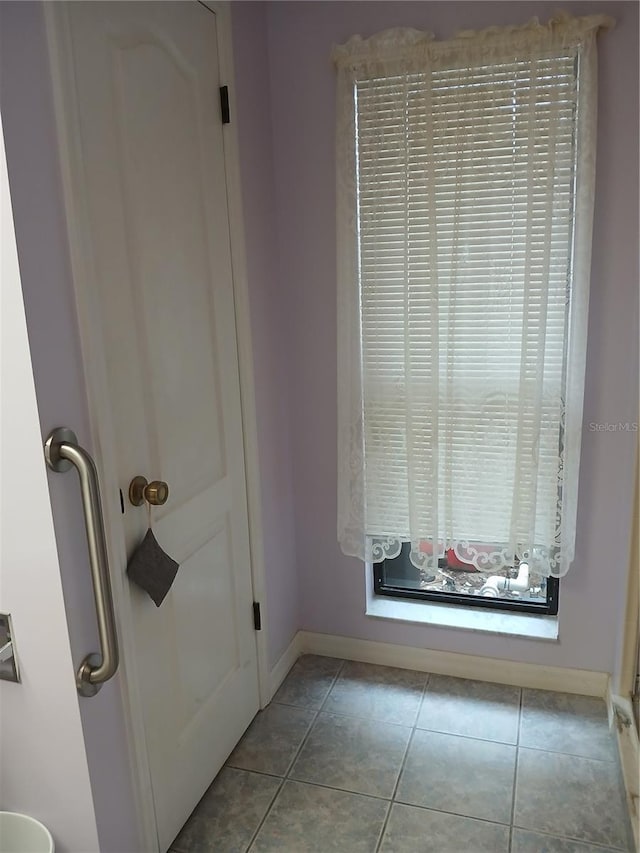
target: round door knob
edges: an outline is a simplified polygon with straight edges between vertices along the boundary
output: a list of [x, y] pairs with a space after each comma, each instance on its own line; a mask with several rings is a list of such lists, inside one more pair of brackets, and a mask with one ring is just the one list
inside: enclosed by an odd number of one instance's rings
[[165, 504], [168, 498], [169, 492], [169, 488], [166, 482], [159, 480], [154, 480], [149, 483], [145, 477], [141, 476], [136, 476], [131, 482], [129, 488], [129, 500], [135, 506], [140, 506], [146, 501], [149, 505], [158, 506]]

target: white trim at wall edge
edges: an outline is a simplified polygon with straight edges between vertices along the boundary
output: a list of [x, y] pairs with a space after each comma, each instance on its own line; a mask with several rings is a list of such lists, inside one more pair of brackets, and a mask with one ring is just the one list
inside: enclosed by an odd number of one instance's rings
[[272, 697], [299, 655], [308, 653], [459, 677], [525, 687], [594, 696], [605, 698], [608, 693], [609, 677], [607, 673], [518, 662], [372, 641], [304, 631], [299, 631], [271, 671]]
[[269, 701], [273, 698], [282, 683], [299, 656], [303, 653], [301, 643], [302, 632], [298, 631], [292, 640], [273, 667], [270, 672], [270, 692]]
[[630, 821], [633, 831], [636, 851], [640, 851], [640, 782], [638, 776], [638, 767], [640, 767], [640, 747], [638, 733], [633, 720], [632, 704], [630, 699], [612, 693], [610, 688], [607, 693], [607, 701], [610, 723], [615, 729], [620, 761], [624, 782], [628, 812]]

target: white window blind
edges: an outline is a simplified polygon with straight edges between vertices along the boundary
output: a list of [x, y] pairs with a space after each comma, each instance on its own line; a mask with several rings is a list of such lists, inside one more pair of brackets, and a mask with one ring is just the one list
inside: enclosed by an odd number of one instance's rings
[[412, 541], [412, 561], [432, 566], [447, 547], [480, 568], [500, 568], [525, 555], [544, 574], [563, 574], [573, 556], [586, 331], [590, 228], [593, 201], [594, 35], [604, 19], [592, 17], [467, 36], [450, 42], [436, 42], [415, 31], [392, 31], [365, 42], [356, 38], [335, 53], [340, 75], [338, 114], [339, 384], [339, 537], [344, 551], [370, 561], [398, 555], [402, 541]]

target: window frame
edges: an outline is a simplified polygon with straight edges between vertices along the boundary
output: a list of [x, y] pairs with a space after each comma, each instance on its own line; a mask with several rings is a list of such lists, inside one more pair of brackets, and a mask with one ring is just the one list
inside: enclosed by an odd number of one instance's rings
[[[560, 583], [558, 578], [547, 577], [546, 600], [543, 602], [519, 601], [515, 599], [505, 599], [484, 597], [452, 592], [443, 592], [412, 589], [392, 585], [385, 582], [384, 570], [387, 559], [376, 563], [372, 563], [373, 579], [373, 591], [375, 595], [401, 599], [405, 599], [467, 607], [478, 607], [490, 610], [553, 616], [557, 616], [559, 607], [559, 593]], [[439, 560], [439, 566], [443, 569], [446, 565], [446, 560]]]

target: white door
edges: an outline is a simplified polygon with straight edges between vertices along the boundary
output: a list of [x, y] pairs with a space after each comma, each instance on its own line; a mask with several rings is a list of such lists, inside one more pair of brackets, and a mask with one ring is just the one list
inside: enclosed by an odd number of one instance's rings
[[196, 2], [90, 3], [68, 5], [83, 172], [93, 264], [86, 286], [96, 288], [101, 318], [119, 486], [124, 496], [123, 534], [129, 558], [147, 530], [147, 507], [134, 508], [127, 500], [128, 486], [134, 475], [168, 482], [169, 502], [152, 511], [153, 530], [162, 548], [181, 565], [173, 586], [159, 610], [143, 591], [131, 585], [137, 672], [145, 718], [145, 733], [160, 846], [165, 851], [258, 709], [257, 654], [254, 628], [240, 392], [219, 86], [216, 14]]

